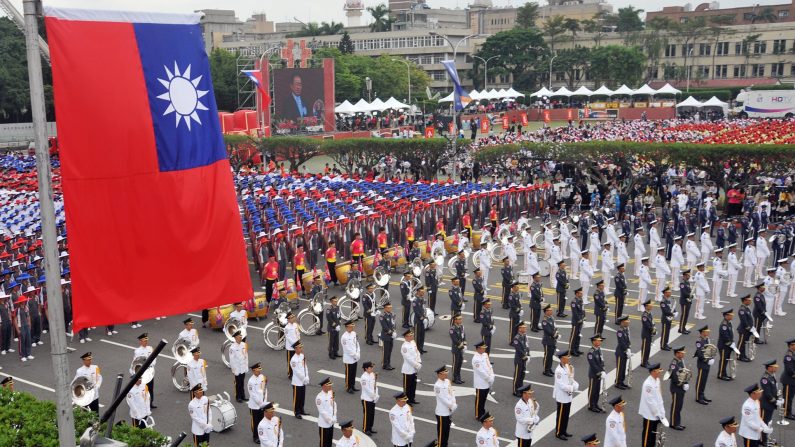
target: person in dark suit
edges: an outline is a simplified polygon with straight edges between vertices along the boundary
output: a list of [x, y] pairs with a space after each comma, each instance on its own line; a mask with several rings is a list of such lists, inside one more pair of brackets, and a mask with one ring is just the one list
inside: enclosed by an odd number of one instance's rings
[[300, 75], [296, 74], [293, 75], [289, 86], [290, 88], [290, 92], [284, 100], [282, 104], [281, 117], [290, 120], [294, 120], [305, 117], [310, 116], [312, 112], [311, 110], [311, 106], [302, 96], [302, 79]]

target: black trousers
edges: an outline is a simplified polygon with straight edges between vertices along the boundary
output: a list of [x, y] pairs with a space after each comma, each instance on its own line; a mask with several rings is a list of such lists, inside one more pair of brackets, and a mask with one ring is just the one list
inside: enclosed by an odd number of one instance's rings
[[3, 320], [0, 326], [0, 338], [2, 343], [0, 350], [4, 351], [8, 351], [11, 347], [11, 341], [13, 338], [11, 326], [12, 327], [11, 320]]
[[410, 306], [411, 306], [410, 302], [406, 301], [401, 304], [403, 304], [402, 321], [402, 326], [406, 329], [409, 325]]
[[137, 428], [142, 429], [146, 428], [146, 424], [145, 424], [144, 420], [137, 419], [131, 418], [131, 424], [132, 426]]
[[393, 343], [394, 343], [392, 338], [382, 338], [381, 340], [383, 345], [382, 350], [382, 368], [391, 367], [391, 356], [393, 348]]
[[98, 416], [99, 414], [99, 401], [98, 399], [94, 399], [88, 406], [89, 410], [95, 412]]
[[295, 415], [302, 414], [306, 414], [304, 410], [305, 400], [306, 386], [297, 386], [293, 385], [293, 410]]
[[266, 300], [269, 302], [273, 297], [273, 287], [276, 281], [276, 280], [265, 279]]
[[668, 346], [669, 338], [670, 337], [671, 321], [668, 321], [666, 317], [662, 317], [661, 327], [662, 331], [660, 342], [660, 347], [662, 348]]
[[617, 373], [614, 385], [620, 385], [618, 384], [626, 385], [626, 376], [628, 361], [628, 356], [624, 353], [620, 353], [616, 350], [616, 363]]
[[541, 309], [540, 304], [538, 307], [530, 306], [531, 316], [531, 328], [535, 329], [536, 330], [540, 330], [539, 325], [540, 317], [541, 313]]
[[437, 436], [436, 447], [447, 447], [448, 444], [450, 428], [451, 424], [451, 420], [450, 416], [440, 416], [436, 415], [437, 429]]
[[475, 417], [480, 418], [485, 412], [485, 404], [488, 397], [490, 388], [483, 389], [475, 388], [476, 396]]
[[671, 400], [670, 421], [670, 426], [680, 426], [682, 421], [681, 416], [681, 412], [685, 395], [685, 390], [676, 386], [671, 393], [672, 402]]
[[648, 362], [650, 354], [650, 350], [652, 341], [652, 337], [646, 338], [642, 337], [641, 346], [641, 365], [646, 365]]
[[154, 390], [155, 386], [154, 377], [150, 382], [146, 384], [147, 387], [150, 394], [150, 405], [155, 403], [155, 395]]
[[761, 337], [762, 331], [762, 327], [766, 320], [766, 318], [763, 314], [762, 316], [754, 316], [754, 321], [755, 327], [757, 331], [760, 335]]
[[320, 437], [319, 447], [332, 447], [333, 443], [334, 430], [333, 427], [323, 428], [319, 427], [319, 439]]
[[582, 324], [576, 324], [572, 326], [572, 331], [570, 337], [570, 353], [579, 353], [580, 351], [581, 334]]
[[513, 387], [513, 392], [518, 393], [518, 389], [522, 387], [526, 373], [526, 364], [524, 361], [518, 362], [518, 364], [515, 360], [514, 364]]
[[617, 320], [623, 313], [624, 304], [625, 300], [625, 296], [621, 296], [615, 295], [616, 303], [615, 312], [615, 316], [614, 320]]
[[436, 302], [438, 289], [432, 289], [431, 290], [428, 295], [429, 297], [428, 304], [432, 311], [436, 312]]
[[328, 330], [328, 348], [329, 356], [331, 357], [335, 356], [339, 354], [339, 332], [335, 330]]
[[335, 269], [336, 269], [336, 262], [328, 262], [327, 260], [327, 267], [330, 277], [330, 282], [337, 284], [338, 284], [338, 280]]
[[375, 410], [375, 404], [374, 402], [362, 400], [363, 416], [363, 431], [368, 432], [372, 430], [373, 426]]
[[205, 325], [209, 320], [209, 309], [202, 309], [201, 317], [203, 328]]
[[747, 354], [746, 347], [747, 349], [747, 344], [752, 335], [747, 332], [741, 332], [739, 335], [739, 340], [737, 346], [740, 353], [739, 357], [744, 359], [747, 358]]
[[375, 325], [376, 319], [368, 313], [365, 317], [365, 342], [374, 342], [373, 333]]
[[453, 381], [461, 381], [461, 370], [463, 362], [463, 350], [454, 349], [452, 350], [453, 360], [452, 364], [453, 370]]
[[245, 373], [241, 373], [243, 374], [234, 375], [235, 393], [235, 400], [239, 399], [244, 400], [246, 399], [245, 394]]
[[556, 436], [561, 436], [567, 432], [571, 405], [571, 403], [557, 403], [556, 414]]
[[517, 447], [530, 447], [532, 444], [532, 439], [515, 438], [517, 439]]
[[543, 372], [552, 372], [551, 365], [552, 367], [553, 358], [555, 354], [555, 345], [543, 345], [544, 349], [543, 368]]
[[194, 447], [197, 447], [203, 443], [207, 443], [208, 446], [209, 444], [210, 439], [210, 435], [211, 434], [207, 433], [203, 435], [193, 435], [194, 443]]
[[656, 436], [659, 423], [659, 420], [649, 420], [644, 418], [642, 425], [642, 438], [641, 447], [656, 447]]
[[416, 344], [419, 351], [424, 351], [425, 332], [425, 328], [424, 323], [420, 322], [420, 323], [415, 324], [413, 329], [414, 331]]
[[563, 292], [557, 292], [557, 302], [558, 306], [557, 315], [558, 317], [562, 317], [565, 313], [566, 295], [565, 289]]
[[295, 353], [295, 351], [293, 350], [286, 350], [287, 373], [288, 380], [292, 378], [292, 370], [290, 362], [292, 357]]
[[416, 390], [417, 373], [413, 374], [403, 374], [403, 388], [404, 392], [407, 396], [409, 402], [415, 402]]
[[344, 363], [345, 367], [345, 377], [346, 391], [353, 390], [355, 389], [356, 378], [358, 363]]
[[696, 399], [703, 399], [705, 396], [705, 389], [707, 384], [710, 368], [711, 367], [707, 366], [702, 368], [698, 368], [698, 371], [696, 383]]
[[605, 321], [606, 319], [606, 315], [600, 314], [595, 314], [596, 320], [595, 326], [594, 329], [594, 335], [598, 334], [602, 334], [604, 330]]
[[518, 313], [514, 314], [515, 313], [511, 312], [509, 314], [509, 331], [508, 344], [510, 344], [517, 332], [518, 328], [517, 326], [521, 318]]
[[259, 439], [258, 434], [258, 425], [264, 417], [264, 409], [249, 409], [250, 413], [250, 419], [252, 435], [255, 441]]
[[475, 323], [480, 323], [480, 314], [482, 310], [482, 298], [475, 298], [474, 301], [473, 318]]
[[507, 309], [509, 308], [508, 303], [508, 298], [510, 294], [510, 290], [511, 288], [509, 284], [507, 286], [504, 282], [502, 285], [503, 289], [502, 298], [502, 307], [503, 309]]
[[686, 330], [690, 309], [692, 304], [690, 303], [684, 305], [680, 305], [681, 313], [679, 327], [679, 332], [681, 333]]
[[758, 447], [762, 444], [760, 444], [760, 440], [753, 440], [744, 438], [738, 435], [738, 437], [740, 441], [740, 446], [745, 447]]
[[787, 384], [782, 384], [783, 388], [783, 396], [785, 400], [784, 405], [784, 417], [789, 416], [793, 414], [792, 405], [793, 397], [795, 397], [795, 386]]
[[601, 386], [602, 380], [598, 377], [596, 378], [589, 378], [589, 408], [599, 408], [599, 399], [601, 391]]
[[723, 346], [719, 348], [720, 355], [718, 373], [717, 377], [722, 378], [729, 378], [728, 371], [728, 364], [731, 359], [732, 351], [730, 348], [724, 347]]
[[466, 301], [465, 294], [466, 288], [466, 284], [467, 282], [466, 277], [459, 277], [459, 279], [461, 290], [461, 296], [463, 301]]
[[482, 335], [482, 340], [486, 345], [486, 352], [490, 354], [490, 352], [492, 341], [492, 336], [491, 331], [487, 331], [485, 335]]

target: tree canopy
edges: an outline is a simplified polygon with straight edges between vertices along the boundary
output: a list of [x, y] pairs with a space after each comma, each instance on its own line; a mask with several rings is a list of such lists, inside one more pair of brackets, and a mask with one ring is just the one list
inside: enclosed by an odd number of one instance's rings
[[529, 90], [533, 88], [539, 71], [543, 74], [543, 60], [542, 56], [548, 53], [546, 45], [540, 32], [535, 28], [519, 29], [514, 29], [500, 32], [488, 37], [476, 55], [485, 59], [497, 55], [501, 56], [490, 62], [490, 67], [501, 68], [512, 74], [514, 87], [518, 89]]
[[[0, 17], [0, 123], [31, 121], [29, 85], [26, 52], [24, 35], [11, 20], [5, 17]], [[43, 61], [42, 65], [45, 93], [46, 109], [48, 120], [54, 120], [51, 72], [49, 65]]]
[[590, 59], [590, 74], [596, 85], [603, 83], [613, 88], [622, 84], [637, 85], [642, 78], [645, 64], [647, 58], [638, 47], [627, 47], [619, 45], [607, 45], [594, 48], [591, 52]]
[[540, 15], [538, 2], [527, 2], [517, 8], [516, 27], [521, 28], [533, 28], [536, 26], [536, 22]]
[[239, 74], [237, 69], [236, 54], [226, 50], [216, 48], [209, 54], [210, 67], [217, 107], [219, 111], [234, 111], [238, 109], [237, 86], [237, 78]]

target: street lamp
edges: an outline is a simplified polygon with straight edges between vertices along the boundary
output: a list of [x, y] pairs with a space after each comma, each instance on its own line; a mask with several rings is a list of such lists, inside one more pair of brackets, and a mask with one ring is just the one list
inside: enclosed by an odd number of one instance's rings
[[686, 87], [686, 91], [689, 92], [690, 81], [692, 66], [692, 57], [693, 49], [695, 48], [690, 48], [688, 52], [688, 57], [690, 60], [690, 66], [685, 66], [687, 79]]
[[[268, 63], [270, 67], [270, 62], [263, 62], [266, 60], [270, 60], [270, 56], [282, 48], [280, 43], [271, 46], [264, 50], [262, 54], [259, 59], [259, 68], [261, 71], [263, 67], [263, 63]], [[265, 124], [265, 111], [259, 95], [254, 95], [258, 106], [257, 109], [261, 111], [260, 116], [258, 116], [258, 123], [261, 128], [264, 128]]]
[[481, 57], [473, 55], [470, 56], [474, 58], [483, 61], [484, 65], [484, 85], [483, 90], [487, 92], [487, 78], [488, 62], [491, 60], [499, 57], [499, 55], [496, 55], [491, 57], [487, 59], [485, 59]]
[[410, 64], [407, 60], [403, 59], [394, 58], [391, 60], [401, 62], [405, 64], [407, 68], [408, 84], [408, 102], [410, 106], [411, 104], [411, 83], [410, 68]]
[[556, 52], [543, 47], [537, 46], [533, 46], [528, 48], [539, 51], [550, 51], [549, 75], [548, 84], [548, 88], [551, 92], [552, 73], [553, 63], [554, 59], [558, 56]]
[[371, 94], [372, 90], [372, 80], [369, 76], [365, 78], [365, 82], [366, 88], [368, 92], [368, 102], [372, 102]]

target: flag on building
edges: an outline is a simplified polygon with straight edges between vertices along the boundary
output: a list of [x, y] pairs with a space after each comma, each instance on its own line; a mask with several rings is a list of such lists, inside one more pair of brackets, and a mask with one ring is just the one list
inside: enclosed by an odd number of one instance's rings
[[239, 211], [217, 113], [208, 60], [199, 23], [201, 14], [176, 14], [47, 8], [44, 14], [50, 48], [72, 278], [74, 329], [147, 319], [221, 305], [253, 296]]
[[465, 106], [471, 102], [471, 98], [468, 93], [461, 85], [454, 60], [444, 60], [446, 61], [441, 61], [454, 85], [454, 106], [456, 111], [461, 111]]
[[264, 87], [264, 83], [262, 79], [262, 72], [259, 70], [241, 70], [241, 72], [247, 76], [252, 82], [256, 87], [261, 94], [262, 95], [263, 107], [267, 106], [270, 102], [271, 99], [267, 91]]

